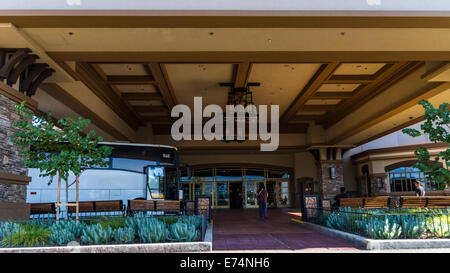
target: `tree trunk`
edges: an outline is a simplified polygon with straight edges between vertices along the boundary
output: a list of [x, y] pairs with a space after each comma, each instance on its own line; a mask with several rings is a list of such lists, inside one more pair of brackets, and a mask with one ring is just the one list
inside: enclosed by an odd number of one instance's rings
[[61, 174], [59, 170], [58, 172], [58, 184], [57, 201], [57, 207], [56, 216], [56, 220], [59, 221], [60, 205], [60, 197], [61, 181]]
[[76, 175], [76, 221], [80, 220], [79, 219], [79, 177], [80, 176]]

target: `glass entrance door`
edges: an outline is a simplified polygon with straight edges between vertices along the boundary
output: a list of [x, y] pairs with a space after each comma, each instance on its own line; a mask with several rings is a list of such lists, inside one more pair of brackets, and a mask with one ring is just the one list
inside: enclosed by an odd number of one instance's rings
[[214, 203], [216, 208], [229, 208], [230, 204], [229, 195], [229, 182], [216, 182], [216, 188], [215, 201]]
[[266, 189], [268, 193], [267, 203], [267, 207], [272, 208], [276, 208], [277, 206], [277, 185], [276, 181], [273, 181], [270, 180], [266, 181]]

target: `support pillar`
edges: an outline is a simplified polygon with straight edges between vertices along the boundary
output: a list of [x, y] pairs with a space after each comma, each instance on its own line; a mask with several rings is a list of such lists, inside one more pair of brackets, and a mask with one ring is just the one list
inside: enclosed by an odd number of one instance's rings
[[29, 205], [26, 204], [27, 185], [32, 180], [27, 175], [27, 169], [23, 165], [23, 158], [19, 154], [18, 148], [11, 142], [11, 136], [18, 130], [13, 128], [12, 124], [20, 119], [14, 106], [23, 101], [26, 101], [26, 106], [35, 111], [37, 103], [28, 97], [4, 83], [0, 82], [0, 221], [5, 220], [23, 220], [29, 218]]
[[340, 193], [340, 188], [344, 186], [344, 170], [342, 156], [342, 148], [334, 146], [324, 146], [312, 146], [308, 149], [314, 156], [316, 161], [318, 185], [318, 192], [321, 198], [326, 199], [333, 199], [336, 195]]

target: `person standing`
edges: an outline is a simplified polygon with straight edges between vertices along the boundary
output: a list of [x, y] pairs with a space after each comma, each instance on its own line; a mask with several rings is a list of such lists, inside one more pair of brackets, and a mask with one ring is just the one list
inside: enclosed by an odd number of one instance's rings
[[420, 184], [420, 182], [416, 181], [414, 181], [415, 189], [416, 197], [421, 197], [425, 196], [425, 190]]
[[266, 218], [267, 218], [267, 203], [268, 193], [265, 188], [264, 185], [265, 184], [259, 184], [259, 188], [257, 192], [257, 199], [259, 207], [259, 209], [260, 219], [263, 220]]

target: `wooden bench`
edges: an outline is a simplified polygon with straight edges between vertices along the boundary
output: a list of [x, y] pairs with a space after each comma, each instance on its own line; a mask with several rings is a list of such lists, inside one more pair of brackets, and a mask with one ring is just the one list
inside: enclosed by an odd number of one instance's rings
[[103, 212], [122, 211], [123, 209], [123, 201], [121, 200], [109, 200], [105, 201], [95, 201], [94, 206], [95, 211], [98, 212]]
[[402, 208], [425, 208], [427, 205], [427, 201], [428, 197], [424, 197], [408, 196], [401, 196], [400, 203]]
[[389, 208], [390, 197], [388, 196], [381, 196], [377, 197], [368, 197], [364, 198], [364, 204], [363, 208], [366, 209], [380, 209]]
[[53, 203], [30, 203], [30, 214], [55, 214], [56, 212], [55, 204]]
[[[79, 212], [95, 212], [95, 208], [94, 201], [81, 201], [83, 202], [79, 202]], [[74, 206], [68, 206], [68, 213], [76, 213], [76, 207]]]
[[160, 200], [162, 201], [155, 201], [155, 203], [156, 211], [173, 212], [179, 212], [180, 210], [180, 201], [164, 200]]
[[128, 200], [128, 210], [133, 211], [154, 211], [155, 209], [155, 201], [149, 200]]
[[446, 208], [450, 207], [450, 196], [431, 196], [426, 198], [428, 199], [427, 206], [429, 208]]
[[364, 204], [364, 198], [341, 198], [339, 201], [339, 206], [342, 207], [358, 208], [362, 208]]

